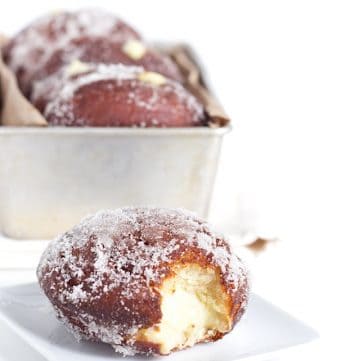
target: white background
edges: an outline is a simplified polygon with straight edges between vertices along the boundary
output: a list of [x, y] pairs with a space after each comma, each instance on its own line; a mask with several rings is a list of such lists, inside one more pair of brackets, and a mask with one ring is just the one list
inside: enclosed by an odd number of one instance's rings
[[348, 359], [359, 359], [356, 354], [360, 317], [358, 293], [359, 289], [360, 194], [360, 3], [355, 1], [269, 1], [199, 1], [139, 0], [117, 1], [75, 1], [40, 1], [25, 1], [14, 0], [1, 3], [0, 18], [0, 32], [11, 34], [39, 14], [58, 8], [96, 5], [111, 9], [132, 23], [150, 39], [188, 42], [195, 48], [203, 63], [212, 86], [233, 121], [234, 131], [225, 138], [224, 147], [213, 206], [212, 221], [232, 235], [247, 230], [281, 238], [281, 243], [257, 260], [254, 287], [278, 304], [311, 324], [320, 331], [322, 338], [321, 358]]

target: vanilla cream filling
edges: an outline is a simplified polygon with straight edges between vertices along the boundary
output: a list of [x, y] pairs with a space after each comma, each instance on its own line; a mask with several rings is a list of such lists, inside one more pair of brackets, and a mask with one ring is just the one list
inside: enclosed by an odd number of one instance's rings
[[72, 76], [77, 75], [82, 73], [87, 72], [91, 69], [89, 65], [76, 59], [75, 58], [66, 68], [66, 73], [68, 76]]
[[124, 43], [124, 44], [122, 48], [125, 53], [132, 59], [135, 60], [139, 60], [145, 55], [146, 51], [147, 51], [145, 46], [140, 42], [139, 41], [134, 39], [131, 39]]
[[162, 318], [160, 323], [147, 329], [140, 330], [137, 337], [138, 341], [145, 341], [157, 344], [159, 345], [161, 354], [168, 354], [174, 349], [180, 349], [191, 346], [198, 342], [203, 341], [211, 337], [218, 331], [222, 333], [230, 330], [232, 323], [229, 315], [227, 302], [228, 297], [223, 290], [220, 283], [219, 277], [215, 270], [211, 268], [203, 268], [196, 264], [177, 266], [174, 270], [176, 275], [165, 280], [159, 291], [162, 297], [161, 309], [162, 313]]

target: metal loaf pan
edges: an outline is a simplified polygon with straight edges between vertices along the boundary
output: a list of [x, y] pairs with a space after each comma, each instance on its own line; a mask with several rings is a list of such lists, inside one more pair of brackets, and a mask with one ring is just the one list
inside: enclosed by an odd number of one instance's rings
[[207, 216], [218, 160], [223, 135], [228, 131], [230, 127], [222, 127], [215, 129], [204, 127], [162, 129], [148, 128], [72, 128], [0, 127], [0, 231], [10, 237], [20, 239], [48, 239], [68, 229], [86, 215], [104, 208], [115, 208], [127, 205], [152, 205], [174, 207], [183, 207], [194, 211], [203, 217]]

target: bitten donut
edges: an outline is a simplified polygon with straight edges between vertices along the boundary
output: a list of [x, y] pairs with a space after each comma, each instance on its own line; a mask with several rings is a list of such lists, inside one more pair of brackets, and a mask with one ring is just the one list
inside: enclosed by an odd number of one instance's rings
[[21, 89], [27, 96], [31, 88], [31, 83], [35, 74], [39, 72], [56, 49], [65, 49], [67, 45], [72, 39], [84, 36], [95, 36], [110, 37], [115, 42], [122, 43], [129, 39], [140, 39], [140, 35], [132, 28], [117, 17], [113, 15], [98, 9], [83, 9], [78, 11], [72, 12], [65, 11], [46, 15], [33, 22], [12, 38], [6, 46], [3, 51], [5, 61], [16, 75]]
[[226, 240], [211, 229], [209, 225], [188, 211], [156, 208], [124, 208], [111, 211], [102, 211], [86, 218], [71, 230], [52, 241], [42, 256], [37, 272], [40, 286], [55, 308], [58, 317], [77, 338], [103, 342], [112, 345], [115, 350], [125, 355], [133, 355], [139, 353], [166, 355], [173, 351], [192, 346], [196, 343], [214, 341], [222, 337], [232, 329], [244, 312], [248, 301], [248, 277], [242, 261], [232, 252]]
[[120, 64], [88, 64], [75, 61], [62, 71], [35, 84], [32, 99], [33, 104], [42, 112], [50, 125], [69, 126], [101, 126], [152, 127], [181, 127], [206, 125], [206, 116], [202, 104], [188, 91], [179, 83], [169, 79], [158, 73], [145, 71], [142, 67], [128, 66]]
[[172, 61], [170, 57], [146, 46], [143, 42], [135, 39], [129, 39], [122, 43], [114, 41], [110, 38], [106, 37], [83, 36], [83, 37], [73, 39], [67, 46], [56, 50], [48, 59], [44, 65], [33, 75], [33, 81], [38, 81], [53, 74], [64, 66], [71, 63], [75, 60], [90, 63], [95, 63], [114, 64], [121, 63], [127, 65], [134, 65], [141, 66], [146, 70], [156, 72], [176, 81], [182, 82], [182, 76], [176, 64]]

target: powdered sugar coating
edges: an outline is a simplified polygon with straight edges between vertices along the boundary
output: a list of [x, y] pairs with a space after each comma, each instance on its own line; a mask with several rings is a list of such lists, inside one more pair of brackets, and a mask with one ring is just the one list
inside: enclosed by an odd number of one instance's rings
[[65, 67], [58, 73], [42, 81], [35, 82], [32, 99], [35, 99], [49, 93], [52, 89], [52, 94], [57, 96], [60, 100], [67, 100], [73, 96], [78, 89], [85, 85], [104, 80], [115, 80], [119, 83], [123, 80], [136, 79], [137, 75], [144, 71], [143, 67], [132, 66], [128, 66], [121, 64], [87, 64], [90, 70], [77, 76], [68, 75], [67, 67]]
[[[110, 211], [102, 211], [86, 218], [71, 230], [60, 236], [50, 243], [40, 261], [37, 272], [40, 284], [55, 307], [59, 317], [78, 336], [102, 341], [114, 345], [119, 352], [132, 353], [137, 352], [134, 336], [139, 329], [150, 326], [160, 321], [161, 314], [157, 289], [164, 278], [168, 276], [172, 265], [179, 261], [187, 259], [189, 252], [196, 254], [198, 259], [204, 258], [207, 264], [218, 269], [227, 291], [240, 305], [236, 312], [242, 313], [246, 304], [247, 273], [240, 259], [232, 251], [224, 238], [212, 230], [208, 224], [190, 212], [176, 209], [150, 208], [124, 208]], [[115, 294], [116, 307], [110, 302]]]
[[[205, 121], [205, 113], [202, 104], [188, 91], [180, 83], [166, 78], [164, 85], [158, 85], [139, 80], [139, 75], [145, 71], [142, 67], [132, 66], [126, 66], [122, 64], [88, 64], [90, 71], [73, 76], [67, 73], [66, 68], [50, 77], [35, 83], [31, 99], [37, 108], [42, 112], [51, 125], [102, 126], [186, 126], [203, 125]], [[94, 112], [90, 113], [83, 107], [85, 95], [92, 91], [97, 91], [95, 99], [88, 102], [93, 108], [95, 101], [102, 110], [99, 114], [100, 120], [96, 117]], [[108, 120], [103, 122], [102, 117]], [[78, 103], [76, 97], [80, 99]]]
[[83, 36], [110, 36], [115, 41], [122, 43], [130, 38], [139, 39], [140, 37], [135, 30], [123, 22], [117, 17], [107, 12], [97, 9], [83, 9], [73, 12], [69, 12], [65, 11], [46, 15], [36, 20], [24, 29], [13, 38], [5, 49], [5, 56], [8, 64], [13, 71], [20, 76], [20, 83], [29, 86], [33, 74], [37, 73], [41, 69], [52, 54], [58, 49], [66, 48], [67, 44], [73, 39]]
[[[147, 46], [143, 43], [132, 39], [122, 44], [108, 36], [95, 36], [84, 36], [72, 39], [67, 45], [54, 51], [42, 68], [34, 76], [34, 80], [40, 80], [49, 76], [56, 72], [64, 65], [69, 64], [75, 60], [79, 60], [86, 63], [96, 63], [134, 65], [143, 67], [147, 70], [156, 72], [161, 74], [168, 78], [182, 82], [182, 76], [177, 66], [168, 55]], [[144, 53], [138, 58], [133, 58], [123, 49], [126, 44], [134, 44], [141, 44]]]
[[[230, 247], [221, 235], [212, 230], [208, 224], [196, 217], [194, 213], [181, 209], [150, 208], [152, 207], [138, 208], [129, 207], [110, 211], [101, 211], [84, 219], [70, 231], [52, 241], [43, 255], [38, 268], [39, 273], [48, 266], [51, 271], [61, 264], [70, 266], [72, 277], [82, 277], [84, 263], [76, 263], [76, 257], [72, 253], [74, 248], [80, 249], [88, 245], [89, 239], [93, 239], [92, 251], [95, 252], [94, 265], [94, 278], [92, 285], [95, 290], [102, 285], [100, 276], [105, 273], [111, 276], [113, 282], [125, 282], [129, 285], [134, 283], [134, 287], [126, 290], [127, 296], [131, 296], [133, 292], [137, 293], [135, 284], [140, 276], [144, 276], [147, 284], [159, 281], [162, 275], [157, 272], [153, 272], [154, 268], [160, 264], [171, 260], [173, 255], [180, 247], [179, 243], [188, 246], [199, 248], [207, 255], [211, 254], [213, 263], [221, 269], [227, 283], [232, 283], [235, 291], [243, 274], [243, 268], [240, 261], [236, 255], [230, 251]], [[117, 254], [115, 264], [120, 265], [129, 264], [133, 267], [131, 274], [126, 272], [114, 273], [108, 264], [115, 244], [113, 239], [122, 240], [125, 244], [118, 244], [119, 247], [131, 245], [131, 253]], [[67, 297], [72, 299], [75, 303], [87, 297], [94, 297], [91, 292], [86, 296], [76, 285], [67, 290]], [[170, 232], [175, 237], [164, 242], [164, 232]], [[114, 283], [107, 287], [116, 287]], [[151, 241], [151, 245], [146, 243]]]

